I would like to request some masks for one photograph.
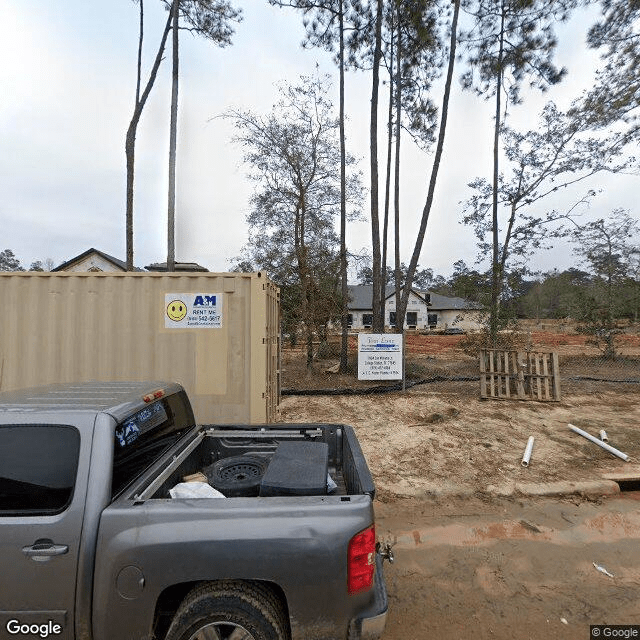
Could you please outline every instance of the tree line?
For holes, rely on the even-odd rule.
[[[505,273],[501,304],[503,327],[516,327],[519,318],[547,319],[567,318],[576,321],[578,331],[589,336],[591,342],[599,346],[606,357],[616,357],[616,338],[620,333],[620,321],[636,323],[640,320],[640,222],[626,211],[619,209],[612,212],[610,216],[585,223],[566,231],[565,235],[572,245],[578,266],[561,271],[555,269],[541,273],[533,273],[527,265],[511,269]],[[456,295],[476,302],[490,310],[492,297],[492,270],[482,271],[469,267],[462,261],[457,261],[451,278],[431,277],[431,289],[446,295]],[[485,332],[490,334],[490,324],[486,323]]]
[[[0,271],[13,272],[33,271],[38,272],[51,271],[55,266],[53,260],[49,258],[42,260],[33,261],[28,268],[24,267],[19,259],[12,250],[8,248],[0,251]]]

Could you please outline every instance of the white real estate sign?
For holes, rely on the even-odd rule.
[[[402,343],[403,334],[376,334],[358,333],[358,380],[402,380],[402,358],[403,354]]]

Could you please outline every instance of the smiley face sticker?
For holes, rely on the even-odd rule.
[[[166,314],[169,319],[174,322],[180,322],[186,317],[187,313],[187,305],[183,301],[179,300],[172,300],[167,306],[166,310]]]

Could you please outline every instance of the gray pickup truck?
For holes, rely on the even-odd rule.
[[[352,427],[332,424],[197,425],[185,390],[175,382],[63,384],[0,394],[0,639],[150,640],[292,640],[377,638],[382,634],[388,607],[380,553],[376,546],[373,506],[374,484]]]

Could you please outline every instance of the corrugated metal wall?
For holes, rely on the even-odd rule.
[[[281,345],[280,340],[280,293],[278,288],[271,283],[265,283],[266,299],[266,325],[267,329],[265,337],[266,351],[266,390],[267,414],[275,421],[279,418],[280,384]]]
[[[271,422],[277,420],[279,401],[279,290],[262,274],[154,273],[0,273],[0,390],[7,390],[57,382],[160,379],[178,381],[186,387],[199,422]],[[220,327],[168,327],[166,294],[198,294],[217,295],[221,314]]]

